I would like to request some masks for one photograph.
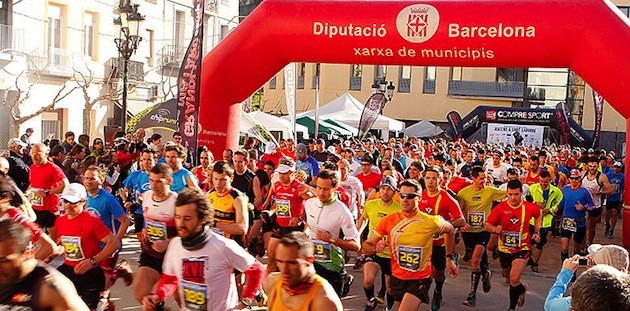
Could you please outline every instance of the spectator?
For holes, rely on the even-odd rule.
[[[80,175],[78,170],[80,162],[84,159],[86,155],[85,148],[79,144],[75,144],[72,148],[68,156],[63,163],[64,171],[70,183],[77,182],[79,179]]]
[[[85,147],[86,150],[89,150],[90,145],[89,140],[90,142],[90,138],[89,135],[85,134],[80,134],[78,138],[78,143],[84,147]]]
[[[104,144],[102,139],[100,138],[95,138],[93,142],[91,153],[92,156],[96,157],[100,157],[104,155],[105,155]]]
[[[28,146],[32,145],[31,144],[30,138],[34,132],[33,128],[27,128],[25,132],[20,138],[20,140]]]
[[[9,169],[8,174],[16,183],[18,187],[21,191],[26,191],[30,185],[29,180],[29,175],[30,169],[28,165],[24,160],[23,153],[23,149],[28,145],[16,137],[8,141],[9,155],[8,159],[9,163]]]
[[[75,134],[71,131],[69,131],[64,134],[65,139],[61,144],[65,149],[66,153],[70,153],[70,152],[75,144]],[[50,146],[51,148],[54,146]]]
[[[577,311],[587,311],[614,310],[625,311],[630,310],[630,291],[628,290],[630,282],[628,274],[606,265],[598,265],[583,273],[574,284],[572,288],[572,296],[571,309]]]

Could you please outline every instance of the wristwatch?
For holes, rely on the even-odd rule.
[[[44,189],[44,193],[47,197],[48,196],[50,191],[51,190],[47,189],[45,191]]]
[[[91,257],[90,260],[90,264],[94,267],[98,266],[97,265],[97,263],[94,257]]]
[[[329,240],[330,243],[334,244],[337,240],[337,238],[332,236],[331,236]]]
[[[241,303],[247,307],[247,308],[251,309],[252,305],[253,307],[254,301],[250,298],[246,298],[248,297],[241,299]]]

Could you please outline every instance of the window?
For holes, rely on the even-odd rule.
[[[221,33],[220,34],[220,38],[221,40],[225,38],[229,33],[229,29],[228,25],[221,25],[221,30],[220,28]]]
[[[183,47],[184,46],[184,42],[185,20],[185,16],[183,11],[176,11],[175,13],[174,26],[174,40],[173,44],[179,47]]]
[[[154,50],[155,35],[154,30],[148,29],[147,28],[148,47],[149,51],[149,55],[147,58],[147,62],[150,67],[154,67],[154,60],[155,48]]]
[[[313,77],[313,81],[312,88],[314,89],[318,87],[320,82],[321,66],[321,64],[320,63],[316,63],[315,65],[314,63],[313,73],[314,71]]]
[[[569,70],[565,68],[530,68],[528,71],[527,86],[526,96],[531,105],[544,105],[545,107],[554,108],[560,102],[565,102],[567,99],[567,86],[569,78]]]
[[[374,79],[377,81],[384,81],[386,80],[387,72],[387,66],[383,65],[376,65],[375,68],[374,74]]]
[[[401,66],[400,69],[398,92],[401,93],[409,93],[410,91],[411,77],[411,66]]]
[[[630,17],[630,7],[625,6],[621,6],[617,8],[623,13],[621,14],[624,14],[626,16]]]
[[[275,75],[269,82],[269,88],[272,89],[276,89],[277,85],[277,79]]]
[[[522,68],[497,68],[496,71],[496,82],[523,82],[524,80],[524,69]]]
[[[436,68],[438,67],[430,67],[425,67],[424,75],[423,92],[424,93],[431,94],[435,94]]]
[[[48,51],[47,51],[50,64],[54,67],[57,66],[61,66],[62,59],[61,55],[62,53],[61,49],[63,45],[63,36],[62,27],[64,26],[62,22],[64,15],[64,8],[58,5],[49,3],[48,10],[48,19],[47,17],[48,24],[48,31],[47,35],[48,43],[47,42]]]
[[[363,65],[356,64],[350,66],[350,90],[361,90],[362,78],[362,71]]]
[[[450,80],[458,81],[462,81],[463,73],[463,67],[451,67],[450,70]]]
[[[297,78],[297,89],[304,89],[305,71],[306,64],[304,63],[297,63],[297,74],[296,72]]]
[[[86,12],[84,16],[84,27],[83,25],[84,35],[83,50],[84,54],[90,57],[95,60],[97,59],[96,41],[98,37],[97,20],[98,22],[97,13],[88,13]]]

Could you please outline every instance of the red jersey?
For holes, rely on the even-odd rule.
[[[513,208],[507,201],[503,201],[494,208],[488,218],[487,222],[495,226],[501,226],[503,229],[501,234],[499,235],[498,246],[499,251],[506,253],[516,253],[525,250],[531,250],[531,239],[529,227],[531,218],[538,218],[541,213],[539,207],[535,204],[523,201],[519,207]]]
[[[351,195],[349,191],[345,188],[341,186],[338,186],[336,190],[339,196],[339,200],[343,203],[350,209],[351,203]]]
[[[370,189],[377,189],[382,179],[382,175],[374,172],[370,172],[370,173],[366,175],[362,173],[359,173],[356,177],[361,181],[363,185],[363,190],[368,193]]]
[[[530,185],[534,184],[539,182],[539,175],[542,170],[540,168],[538,172],[538,173],[532,175],[531,172],[532,171],[529,171],[526,173],[524,183]]]
[[[61,244],[64,248],[65,252],[64,259],[64,264],[72,267],[76,266],[79,262],[85,259],[89,259],[96,255],[101,251],[100,244],[101,240],[105,238],[110,232],[99,217],[87,211],[84,211],[72,219],[65,215],[61,216],[56,220],[55,224]]]
[[[424,190],[419,204],[419,210],[430,215],[438,215],[448,221],[454,220],[459,218],[463,218],[463,214],[459,205],[460,204],[444,190],[440,190],[439,194],[432,197],[428,194],[427,190]],[[442,237],[434,238],[433,244],[439,246],[443,246],[444,240]]]
[[[456,194],[464,188],[472,184],[472,182],[470,179],[462,177],[453,177],[447,186],[448,189],[452,191]]]
[[[6,215],[7,217],[15,222],[20,224],[31,232],[31,241],[36,242],[41,236],[43,232],[40,226],[32,221],[23,211],[15,207],[11,207],[7,210]]]
[[[274,163],[274,167],[278,167],[279,161],[283,156],[284,155],[279,152],[275,152],[274,154],[266,154],[268,153],[263,154],[262,158],[261,158],[260,162],[264,167],[264,163],[268,161],[272,161]]]
[[[282,227],[288,227],[291,217],[302,217],[304,214],[304,200],[298,193],[304,186],[299,180],[293,180],[289,186],[284,186],[281,181],[274,182],[274,191],[276,207],[276,223]]]
[[[34,164],[30,166],[30,172],[29,176],[31,191],[35,192],[39,190],[50,190],[59,186],[59,185],[66,177],[61,168],[49,161],[45,164],[38,166]],[[59,208],[59,195],[55,194],[50,194],[43,197],[44,198],[38,197],[31,193],[29,198],[34,209],[40,211],[48,211],[57,212]]]

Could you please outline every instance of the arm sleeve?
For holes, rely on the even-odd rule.
[[[92,216],[91,221],[92,223],[92,227],[96,236],[99,240],[101,240],[108,236],[111,232],[104,224],[98,216]]]
[[[344,215],[342,220],[342,224],[341,228],[344,234],[344,240],[356,240],[358,244],[359,242],[360,244],[359,239],[360,237],[352,216],[347,208],[344,208]]]
[[[175,276],[162,273],[156,289],[156,293],[161,301],[165,301],[168,297],[172,296],[177,289],[179,283],[177,277]]]
[[[567,269],[563,268],[560,273],[559,273],[555,282],[550,289],[545,301],[544,308],[545,311],[566,311],[570,310],[571,302],[570,297],[563,297],[569,283],[573,275],[573,272]]]
[[[310,157],[308,158],[312,165],[313,169],[313,177],[314,177],[319,174],[319,165],[317,161],[314,158]]]
[[[265,276],[265,270],[262,265],[257,259],[244,273],[246,276],[247,282],[245,287],[243,290],[243,297],[253,299],[256,293],[261,286],[264,280]]]
[[[121,216],[125,215],[125,212],[123,208],[119,202],[115,197],[109,197],[108,204],[109,207],[112,214],[115,219],[117,219]]]
[[[463,213],[458,202],[449,195],[447,194],[442,196],[444,197],[443,198],[447,200],[449,213],[453,221],[454,220],[460,218],[464,218]]]
[[[496,226],[497,225],[499,224],[499,217],[503,210],[495,207],[491,212],[486,222]]]

